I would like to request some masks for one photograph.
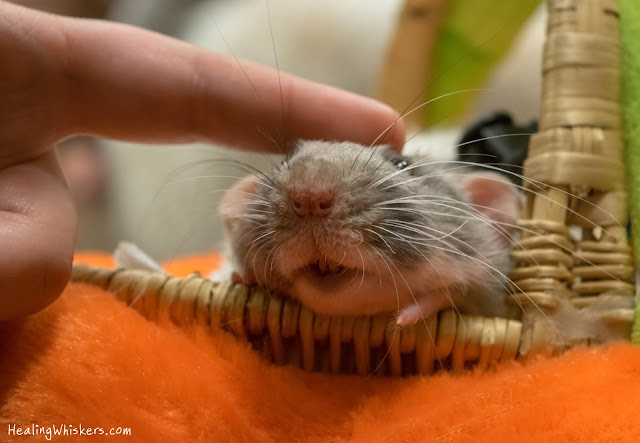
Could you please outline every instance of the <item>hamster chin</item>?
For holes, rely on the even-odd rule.
[[[360,270],[350,270],[342,275],[320,275],[316,272],[301,271],[295,275],[289,291],[290,295],[300,300],[305,305],[319,313],[334,315],[371,315],[383,312],[394,312],[413,302],[414,295],[407,285],[401,284],[396,288],[393,279],[372,274],[364,273]],[[418,275],[413,277],[417,279]]]
[[[370,315],[385,312],[397,312],[405,306],[415,304],[417,300],[429,295],[426,288],[431,292],[448,287],[453,287],[456,283],[456,277],[443,271],[434,269],[422,262],[411,268],[398,269],[394,263],[390,264],[374,255],[365,247],[360,246],[357,250],[346,249],[339,261],[327,254],[313,254],[310,259],[291,263],[280,262],[281,268],[293,268],[291,272],[285,272],[284,281],[288,282],[279,289],[297,299],[316,312],[334,315]],[[259,282],[268,286],[269,281]],[[282,261],[290,262],[292,253],[289,258]]]

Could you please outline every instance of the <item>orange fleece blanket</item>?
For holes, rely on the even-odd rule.
[[[25,320],[0,325],[0,441],[31,441],[18,433],[52,427],[66,433],[117,432],[119,427],[131,429],[131,437],[90,437],[90,441],[339,441],[514,441],[637,441],[640,436],[640,349],[626,343],[608,348],[575,350],[555,359],[541,359],[525,364],[509,363],[488,374],[443,375],[402,379],[312,374],[290,367],[275,367],[265,363],[246,346],[227,334],[199,329],[179,330],[169,324],[154,324],[102,291],[83,284],[70,284],[60,299],[44,311]],[[171,273],[182,276],[196,269],[205,271],[217,265],[216,256],[198,256],[172,263]],[[76,261],[99,265],[111,265],[109,257],[100,254],[83,254]],[[52,440],[69,441],[69,437],[53,435]]]

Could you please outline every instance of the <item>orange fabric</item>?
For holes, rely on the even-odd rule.
[[[187,276],[196,271],[200,271],[205,276],[217,268],[221,263],[222,259],[221,255],[214,253],[203,253],[201,254],[196,254],[175,260],[171,260],[164,263],[164,267],[171,275],[180,277]],[[100,252],[87,251],[87,252],[77,252],[74,258],[74,264],[85,264],[112,269],[115,265],[111,254],[107,254]]]
[[[635,441],[640,434],[640,418],[636,406],[640,398],[640,349],[629,345],[616,345],[607,349],[577,350],[555,359],[542,359],[526,364],[510,363],[489,374],[441,375],[427,378],[387,379],[305,373],[295,368],[268,366],[248,347],[227,334],[201,329],[182,331],[170,325],[152,323],[102,291],[86,285],[72,283],[58,301],[44,311],[25,320],[0,325],[0,440],[5,441],[9,424],[21,427],[69,424],[86,427],[131,427],[132,437],[106,438],[110,441],[289,441],[294,440],[415,441],[514,441]],[[102,255],[82,255],[76,260],[109,264]],[[8,440],[31,441],[15,435]]]

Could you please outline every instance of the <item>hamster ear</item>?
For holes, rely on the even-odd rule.
[[[488,172],[470,174],[463,178],[463,186],[470,198],[472,204],[477,205],[475,208],[492,220],[499,223],[503,223],[514,225],[520,217],[523,205],[523,198],[521,194],[514,185],[500,174]],[[501,225],[507,232],[512,232],[514,227],[505,225]]]
[[[256,187],[255,176],[249,175],[239,181],[231,188],[226,192],[219,205],[219,213],[221,214],[226,232],[228,246],[232,249],[231,254],[234,272],[231,275],[231,280],[235,283],[242,283],[246,285],[250,285],[255,283],[255,277],[251,269],[241,266],[236,262],[238,259],[238,252],[233,245],[237,239],[243,232],[239,226],[239,221],[246,217],[247,213],[247,207],[255,193]]]
[[[254,175],[249,175],[238,182],[226,192],[219,205],[219,211],[224,221],[224,225],[229,233],[232,229],[232,225],[235,220],[243,218],[246,214],[246,208],[247,204],[251,199],[255,192],[255,188],[256,184]]]

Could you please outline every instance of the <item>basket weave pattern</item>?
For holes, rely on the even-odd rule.
[[[553,0],[548,2],[549,17],[543,64],[543,83],[540,131],[532,137],[524,170],[529,191],[524,217],[519,223],[523,230],[523,239],[512,255],[518,265],[510,276],[516,285],[513,294],[516,303],[526,305],[530,299],[549,312],[557,307],[559,298],[569,298],[577,306],[584,306],[594,302],[602,293],[633,297],[632,277],[633,273],[631,250],[627,242],[626,226],[628,221],[627,195],[624,190],[623,146],[621,128],[619,53],[619,15],[616,0]],[[571,225],[580,239],[576,242],[568,229]]]
[[[72,279],[77,282],[87,282],[105,289],[152,321],[164,318],[182,326],[197,324],[210,326],[214,329],[224,329],[243,339],[249,340],[266,359],[277,364],[292,364],[306,369],[325,372],[388,375],[431,374],[434,370],[445,369],[460,371],[472,364],[485,369],[500,361],[508,361],[532,349],[532,343],[522,342],[522,324],[515,320],[460,315],[449,310],[411,326],[398,329],[391,327],[395,320],[392,314],[369,316],[331,316],[316,314],[292,299],[268,293],[262,288],[245,286],[228,282],[219,283],[194,275],[184,278],[177,278],[154,272],[124,269],[112,270],[75,265]]]

